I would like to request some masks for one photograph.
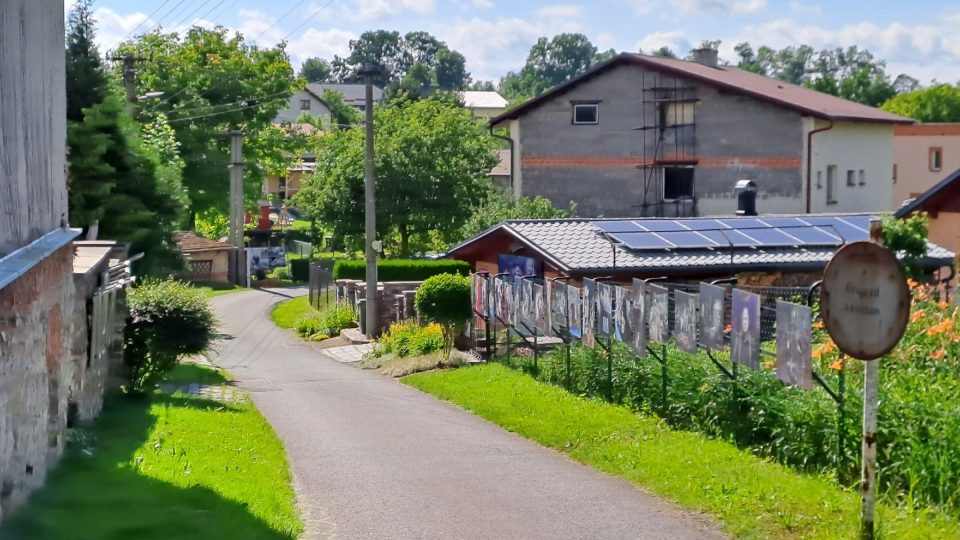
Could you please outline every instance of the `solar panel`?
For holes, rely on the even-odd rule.
[[[641,226],[650,231],[661,232],[684,231],[688,230],[687,228],[681,225],[679,221],[674,220],[656,219],[652,219],[650,220],[645,220],[640,223]]]
[[[715,219],[691,219],[689,220],[685,220],[681,223],[692,230],[707,230],[728,229],[730,228],[719,221]]]
[[[755,218],[726,218],[718,220],[722,223],[734,229],[747,228],[764,228],[769,227],[759,219]]]
[[[759,228],[755,229],[743,230],[742,233],[747,236],[758,241],[760,246],[771,247],[793,246],[800,243],[797,239],[780,230],[772,228]]]
[[[804,218],[809,224],[820,226],[820,228],[830,233],[840,235],[846,243],[869,239],[869,222],[872,216],[867,215],[859,216],[812,216]]]
[[[760,219],[771,227],[800,227],[808,225],[800,219],[795,217],[764,217]]]
[[[645,230],[633,221],[599,221],[594,223],[594,226],[604,232],[610,233],[639,232]]]
[[[639,232],[637,233],[619,233],[611,235],[615,241],[622,242],[628,249],[642,250],[671,248],[675,247],[672,243],[668,242],[657,235],[647,232]]]
[[[727,245],[726,241],[722,244],[711,239],[706,236],[695,231],[676,231],[674,232],[668,232],[658,233],[661,237],[679,248],[686,248],[690,249],[697,248],[705,248],[716,247],[720,245]]]
[[[810,226],[802,228],[791,228],[784,231],[801,241],[804,245],[834,246],[842,244],[842,239],[834,232]]]

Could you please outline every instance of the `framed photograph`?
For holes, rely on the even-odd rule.
[[[647,304],[646,285],[644,281],[639,279],[634,279],[630,295],[630,304],[631,308],[628,318],[629,327],[632,334],[631,342],[631,347],[635,356],[642,358],[646,357],[647,353],[647,337],[646,320]]]
[[[761,299],[759,295],[738,289],[734,289],[732,299],[731,323],[732,327],[731,340],[731,360],[755,370],[760,370],[760,311]]]
[[[598,304],[598,335],[607,338],[612,336],[614,329],[614,286],[608,283],[602,282],[597,282]]]
[[[544,336],[548,334],[547,298],[545,294],[544,285],[535,282],[532,286],[532,296],[533,314],[532,321],[533,327],[536,331],[537,335]]]
[[[488,280],[486,275],[480,274],[473,274],[473,307],[475,315],[482,317],[487,317],[488,313]]]
[[[592,347],[595,343],[595,339],[597,315],[597,282],[592,279],[585,278],[583,281],[584,285],[582,293],[583,311],[583,317],[581,322],[583,335],[582,340],[585,345]]]
[[[518,292],[519,296],[519,313],[520,321],[523,325],[532,330],[534,323],[534,305],[533,290],[534,282],[530,279],[520,279]]]
[[[647,289],[646,293],[649,298],[648,320],[649,340],[663,344],[669,340],[669,290],[663,287],[651,284],[647,284]]]
[[[494,299],[496,318],[503,324],[508,324],[509,320],[509,295],[508,286],[509,284],[503,275],[494,279]]]
[[[568,307],[567,290],[566,284],[556,281],[548,281],[550,303],[550,327],[553,333],[558,336],[565,337],[565,333],[568,326],[567,307]]]
[[[528,276],[542,277],[542,265],[535,259],[528,257],[505,254],[498,255],[498,273],[507,273],[511,276],[517,278]]]
[[[697,353],[698,349],[697,334],[697,325],[698,321],[697,310],[697,295],[692,294],[681,291],[674,291],[675,313],[675,324],[674,335],[677,346],[681,350],[693,354]]]
[[[789,385],[807,389],[812,389],[812,310],[807,306],[777,300],[776,311],[776,374],[779,379]]]
[[[700,310],[699,314],[700,324],[700,342],[705,347],[716,350],[722,350],[724,346],[724,316],[725,288],[707,283],[700,283]]]
[[[583,335],[582,321],[583,319],[583,308],[580,289],[574,286],[566,285],[567,297],[567,312],[569,323],[568,331],[571,336],[577,339],[582,339]]]
[[[621,286],[616,286],[614,289],[614,338],[618,341],[628,344],[632,343],[633,334],[630,322],[630,313],[632,309],[630,290]]]

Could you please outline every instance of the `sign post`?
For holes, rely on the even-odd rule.
[[[882,246],[880,220],[872,220],[871,225],[871,241],[857,242],[846,245],[837,252],[825,270],[821,292],[821,311],[826,330],[842,353],[864,361],[863,431],[860,492],[862,501],[860,539],[873,540],[877,461],[876,457],[879,359],[895,347],[905,332],[909,318],[910,294],[903,271],[893,253]]]

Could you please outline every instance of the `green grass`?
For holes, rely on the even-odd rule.
[[[232,540],[259,539],[294,539],[303,531],[295,507],[288,468],[279,439],[251,404],[244,402],[227,404],[179,395],[156,394],[140,399],[116,396],[108,400],[93,429],[71,433],[72,442],[63,460],[47,479],[46,486],[33,494],[29,502],[16,510],[0,527],[0,539],[47,540],[193,539],[228,538]],[[180,366],[172,380],[188,381],[190,372],[196,374],[206,369],[199,366]],[[213,381],[224,377],[210,370],[198,380]]]
[[[204,296],[208,298],[212,298],[218,296],[231,293],[249,290],[248,288],[229,283],[215,282],[204,282],[202,283],[195,283],[194,285],[203,292]]]
[[[231,380],[228,374],[223,370],[194,363],[181,363],[172,371],[163,378],[163,383],[180,385],[183,384],[198,383],[208,385],[218,385],[227,383]]]
[[[279,327],[287,329],[292,329],[296,322],[308,315],[317,312],[309,303],[309,296],[301,296],[277,303],[273,308],[270,315],[271,320]]]
[[[559,388],[535,381],[531,377],[499,365],[494,364],[447,371],[412,375],[402,379],[405,383],[459,405],[511,431],[568,454],[571,458],[638,484],[685,507],[719,517],[726,531],[740,538],[857,538],[860,499],[856,493],[838,488],[830,478],[796,473],[781,465],[754,457],[730,444],[692,433],[673,430],[656,418],[635,414],[622,407],[574,396]],[[882,504],[877,508],[880,538],[913,539],[960,538],[960,523],[931,512],[908,513]]]

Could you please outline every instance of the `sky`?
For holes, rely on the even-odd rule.
[[[664,45],[683,55],[704,40],[721,40],[720,58],[735,62],[734,46],[745,40],[755,47],[766,45],[777,48],[807,44],[817,48],[857,45],[886,60],[891,78],[905,72],[926,84],[934,80],[953,83],[960,80],[960,40],[952,38],[960,19],[960,2],[938,2],[927,0],[820,0],[603,0],[557,3],[529,0],[96,0],[94,4],[101,53],[107,51],[127,36],[160,27],[178,31],[195,24],[210,26],[217,24],[236,30],[260,46],[271,46],[285,39],[295,70],[305,58],[316,56],[329,59],[349,53],[349,42],[365,30],[426,30],[465,55],[473,80],[498,80],[509,71],[522,68],[527,52],[538,37],[565,32],[583,32],[600,50],[652,51]],[[74,0],[65,0],[67,10]]]

